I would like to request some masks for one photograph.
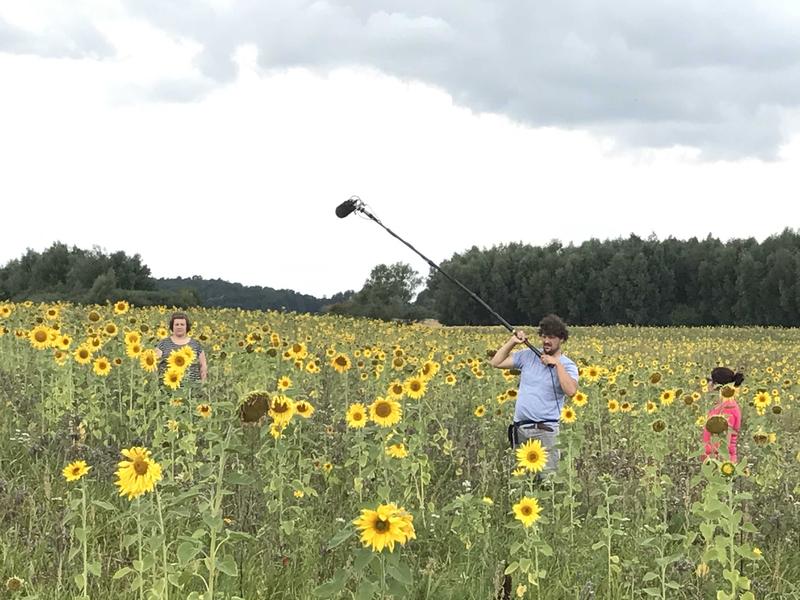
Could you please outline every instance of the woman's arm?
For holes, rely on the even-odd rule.
[[[206,381],[207,377],[207,362],[205,352],[202,350],[199,356],[200,372],[200,378],[202,382]]]

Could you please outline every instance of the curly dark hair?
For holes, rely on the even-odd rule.
[[[548,314],[539,321],[539,327],[538,334],[541,336],[554,336],[559,338],[563,341],[568,341],[569,333],[566,325],[561,318],[554,314]]]

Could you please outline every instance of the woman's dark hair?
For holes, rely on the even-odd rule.
[[[568,330],[566,325],[556,314],[550,314],[542,318],[539,324],[538,334],[541,336],[554,336],[559,338],[563,341],[567,341],[568,337]]]
[[[717,367],[712,370],[711,375],[711,379],[712,383],[722,385],[733,383],[735,387],[740,387],[745,378],[742,372],[735,372],[731,369],[726,367]]]
[[[191,329],[191,322],[186,313],[182,312],[176,312],[171,315],[169,322],[169,329],[171,332],[173,331],[174,321],[178,319],[182,319],[186,321],[186,332],[188,333]]]

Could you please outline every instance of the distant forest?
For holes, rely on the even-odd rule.
[[[800,325],[800,233],[789,229],[759,242],[752,238],[724,241],[714,238],[682,240],[636,237],[603,241],[593,239],[578,245],[565,246],[556,241],[544,247],[510,243],[486,249],[472,248],[441,263],[442,268],[472,290],[509,321],[516,324],[536,323],[547,312],[556,312],[571,324],[699,325]],[[131,257],[119,251],[108,255],[99,249],[84,250],[56,243],[41,253],[31,250],[0,268],[0,299],[94,303],[125,299],[136,305],[231,307],[309,312],[329,312],[385,319],[435,318],[446,324],[493,325],[493,316],[433,268],[422,291],[413,299],[424,280],[406,264],[376,265],[360,292],[346,291],[325,299],[293,291],[197,278],[154,279],[138,254]]]
[[[753,238],[723,242],[714,238],[681,240],[631,237],[608,241],[590,240],[577,246],[564,246],[556,241],[543,248],[520,244],[509,244],[486,249],[473,248],[444,262],[441,267],[472,290],[511,323],[536,323],[543,314],[554,311],[572,324],[697,325],[765,325],[800,326],[800,233],[787,229],[759,243]],[[429,305],[444,324],[491,324],[494,319],[438,272],[433,272],[417,301]]]

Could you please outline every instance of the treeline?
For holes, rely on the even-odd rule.
[[[544,314],[554,311],[573,324],[700,325],[800,325],[800,233],[788,229],[759,243],[753,238],[723,242],[714,238],[681,240],[631,237],[607,241],[593,239],[576,246],[554,242],[544,248],[512,243],[484,250],[475,247],[444,262],[442,268],[470,288],[512,323],[535,323]],[[446,324],[489,324],[494,322],[490,314],[432,268],[426,287],[417,301],[432,306],[440,321]]]
[[[277,290],[268,287],[246,286],[217,279],[206,280],[196,276],[188,278],[154,279],[148,266],[142,263],[140,255],[129,256],[120,251],[109,254],[98,248],[85,250],[57,242],[41,253],[30,249],[20,258],[12,260],[0,269],[0,300],[52,302],[62,300],[79,303],[98,304],[123,299],[139,306],[158,305],[185,307],[199,306],[212,307],[235,307],[265,310],[271,309],[301,312],[321,312],[330,306],[347,300],[354,292],[344,292],[329,298],[319,298],[289,290]]]
[[[0,269],[0,299],[49,302],[63,300],[80,303],[94,303],[101,304],[111,300],[125,299],[137,305],[160,305],[189,306],[198,304],[198,299],[190,290],[174,291],[159,290],[151,277],[149,268],[142,263],[139,255],[129,256],[122,251],[107,254],[98,248],[87,250],[57,242],[41,253],[29,249],[21,258],[12,260]]]
[[[276,289],[258,286],[248,286],[219,279],[204,279],[197,276],[187,278],[157,279],[155,283],[160,289],[175,291],[190,289],[196,294],[201,305],[207,307],[236,307],[252,310],[284,310],[315,313],[324,311],[329,306],[345,300],[354,292],[345,292],[337,294],[330,298],[320,298],[286,289]]]

